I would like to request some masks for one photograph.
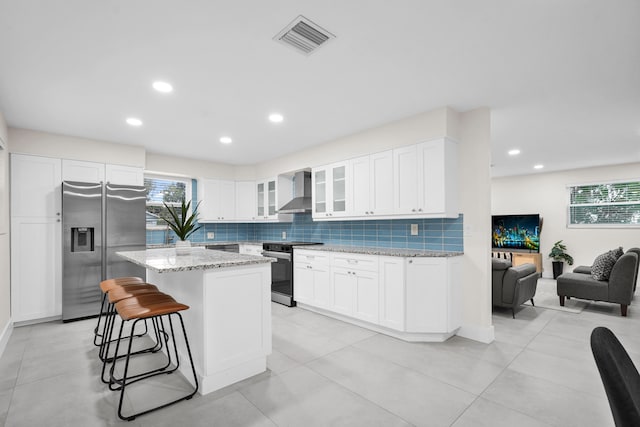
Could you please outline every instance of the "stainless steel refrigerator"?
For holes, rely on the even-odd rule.
[[[146,277],[146,270],[119,257],[114,252],[133,250],[144,250],[146,246],[146,187],[69,181],[63,181],[62,187],[63,245],[62,319],[64,322],[97,316],[100,310],[101,292],[98,284],[106,278],[129,276]]]

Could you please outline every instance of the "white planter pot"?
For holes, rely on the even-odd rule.
[[[191,243],[189,240],[181,241],[183,240],[176,242],[175,247],[176,251],[176,255],[189,255],[191,252]]]

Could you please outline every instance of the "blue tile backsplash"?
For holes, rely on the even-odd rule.
[[[313,221],[310,214],[295,214],[293,223],[245,223],[231,224],[207,223],[189,239],[193,242],[254,241],[283,241],[281,232],[286,232],[286,241],[316,241],[328,244],[356,246],[398,248],[443,251],[463,251],[463,216],[453,219],[423,219],[373,220]],[[174,232],[156,231],[147,231],[147,244],[158,244],[167,243],[167,235],[173,238],[168,242],[175,242]],[[417,224],[419,234],[415,236],[410,235],[410,224]],[[215,239],[211,240],[206,239],[207,232],[215,232]]]

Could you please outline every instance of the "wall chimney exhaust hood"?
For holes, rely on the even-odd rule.
[[[300,213],[306,213],[311,212],[312,208],[311,185],[311,173],[307,171],[300,171],[295,173],[293,181],[294,193],[294,198],[289,202],[282,206],[277,212],[285,214]]]

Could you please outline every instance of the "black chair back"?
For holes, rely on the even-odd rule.
[[[604,327],[597,327],[591,333],[591,347],[608,399],[616,427],[640,427],[640,376],[633,362],[624,348],[612,331]]]

